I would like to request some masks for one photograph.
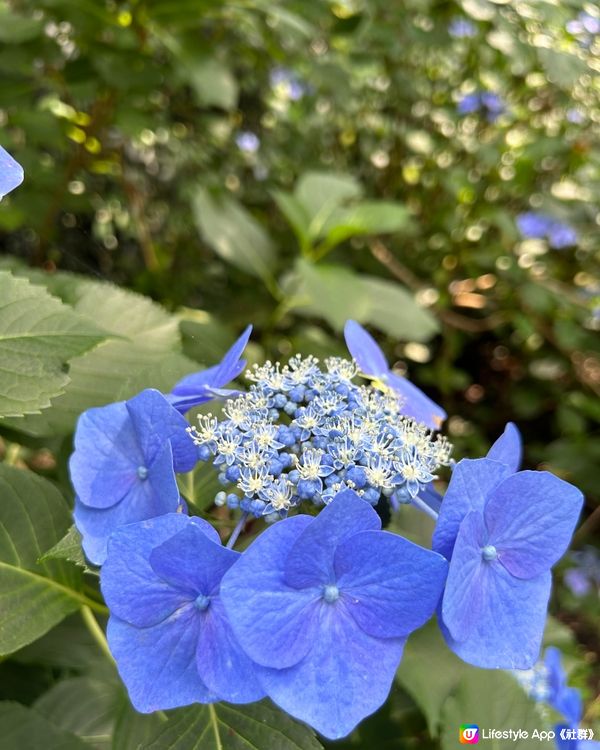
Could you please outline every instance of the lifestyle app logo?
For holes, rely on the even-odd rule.
[[[460,726],[459,731],[459,739],[461,744],[477,744],[479,741],[479,726],[472,724],[465,724]]]

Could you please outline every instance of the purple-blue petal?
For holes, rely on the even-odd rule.
[[[403,414],[412,418],[419,423],[425,424],[429,429],[439,430],[441,426],[447,417],[445,410],[426,395],[416,386],[407,379],[390,371],[385,380],[389,386],[404,399],[399,410]]]
[[[224,573],[237,561],[240,553],[223,547],[217,533],[211,525],[203,521],[203,525],[189,524],[183,529],[153,549],[150,554],[150,564],[155,574],[174,588],[208,596],[217,591]]]
[[[454,468],[450,482],[442,503],[432,541],[432,548],[437,552],[443,555],[449,560],[451,558],[455,540],[462,520],[471,510],[478,510],[482,511],[488,497],[496,486],[511,473],[507,465],[486,459],[462,459]]]
[[[520,432],[514,423],[510,422],[506,424],[503,434],[493,443],[487,454],[487,458],[504,464],[513,472],[518,472],[521,466],[523,446]]]
[[[119,673],[126,687],[132,704],[137,711],[145,713],[184,706],[194,703],[205,703],[217,701],[218,697],[210,692],[199,676],[196,665],[196,651],[198,638],[197,613],[192,604],[188,604],[166,619],[151,627],[137,628],[115,617],[108,619],[107,638],[111,652],[115,658]]]
[[[153,457],[167,440],[171,443],[173,454],[173,464],[176,472],[186,472],[192,470],[198,461],[197,449],[187,430],[189,423],[167,400],[162,393],[154,389],[146,389],[125,403],[135,430],[141,448],[147,462]]]
[[[381,529],[381,520],[370,504],[363,500],[353,490],[346,490],[337,494],[332,500],[300,535],[291,548],[285,562],[285,580],[288,585],[300,589],[312,586],[321,586],[335,582],[334,557],[337,546],[345,539],[361,531]]]
[[[383,531],[364,531],[347,538],[336,548],[334,564],[338,587],[344,599],[346,607],[362,630],[373,637],[382,638],[404,637],[427,622],[435,611],[444,587],[448,569],[448,564],[445,558],[438,554],[423,548],[395,534]]]
[[[548,701],[552,707],[562,714],[566,721],[570,724],[577,724],[581,721],[583,714],[583,702],[579,690],[568,686],[565,673],[562,666],[560,650],[554,647],[548,647],[545,652],[544,663],[548,670],[548,680],[550,691]]]
[[[24,177],[24,172],[21,166],[4,148],[0,146],[0,199],[20,185],[23,181]]]
[[[138,480],[137,467],[144,464],[144,458],[125,404],[119,402],[106,406],[87,410],[79,418],[75,434],[75,452],[70,456],[69,467],[72,484],[81,502],[91,507],[100,508],[108,508],[119,502],[132,488]]]
[[[565,552],[569,543],[583,504],[583,496],[577,488],[548,472],[524,471],[508,477],[494,489],[485,507],[484,516],[489,533],[488,543],[497,547],[500,563],[513,575],[519,578],[532,578],[549,569]]]
[[[297,515],[278,522],[262,532],[224,576],[221,583],[220,596],[235,634],[242,647],[251,659],[261,665],[282,668],[295,664],[307,654],[315,639],[315,626],[314,611],[321,594],[320,589],[309,589],[301,590],[288,586],[284,579],[283,568],[290,549],[298,537],[311,523],[313,518],[303,515]]]
[[[220,699],[233,703],[246,703],[259,700],[265,696],[265,691],[257,680],[256,666],[241,648],[234,634],[219,596],[213,596],[205,612],[199,612],[200,627],[196,655],[196,663],[199,676],[209,689],[218,695]]]
[[[333,739],[343,737],[350,733],[360,721],[378,709],[386,700],[402,655],[405,638],[378,639],[366,634],[356,623],[340,599],[332,605],[325,603],[319,605],[318,627],[309,652],[300,662],[286,669],[258,669],[259,680],[270,698],[286,712],[309,724],[326,737]]]
[[[387,375],[389,368],[386,358],[381,349],[373,337],[357,322],[353,320],[348,320],[345,325],[344,329],[344,333],[346,344],[350,353],[358,365],[362,373],[366,375],[377,376],[382,376]]]
[[[104,598],[112,614],[133,625],[142,628],[158,624],[190,598],[157,576],[149,563],[152,550],[193,523],[204,529],[211,526],[199,518],[193,518],[177,513],[169,513],[159,517],[119,528],[110,538],[107,557],[101,573],[101,587]]]

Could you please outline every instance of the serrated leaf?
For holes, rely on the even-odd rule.
[[[59,541],[70,524],[70,515],[64,498],[51,483],[29,471],[0,464],[0,655],[9,654],[37,639],[82,604],[83,600],[76,588],[79,582],[79,575],[69,563],[58,561],[38,562],[41,555]]]
[[[89,572],[91,572],[88,566],[83,553],[81,543],[81,536],[76,527],[72,525],[61,539],[40,557],[39,562],[43,562],[54,559],[63,559],[73,563]]]
[[[261,225],[235,200],[224,196],[214,197],[205,188],[198,188],[195,193],[191,204],[197,226],[205,240],[224,260],[246,272],[263,279],[270,278],[275,258],[275,250],[271,240]]]
[[[455,694],[449,697],[443,707],[441,718],[441,750],[454,750],[458,745],[458,733],[461,724],[472,723],[480,727],[500,730],[521,729],[529,734],[529,738],[510,741],[510,747],[516,750],[540,750],[540,740],[531,738],[533,731],[543,729],[544,725],[535,703],[528,698],[513,676],[507,672],[470,668],[462,677]],[[483,747],[490,750],[507,750],[507,739],[484,739],[480,738],[480,742]],[[435,672],[429,678],[435,680]]]
[[[58,728],[40,714],[34,710],[13,702],[0,702],[0,734],[2,750],[66,750],[89,750],[89,745],[74,735]]]
[[[63,294],[73,301],[74,311],[87,320],[94,320],[106,330],[115,335],[114,339],[104,342],[91,352],[70,361],[70,382],[64,394],[52,400],[52,407],[41,415],[9,420],[5,423],[15,429],[41,436],[71,433],[80,413],[89,408],[132,396],[140,390],[136,375],[146,371],[148,379],[145,387],[153,387],[155,374],[160,372],[161,365],[173,355],[178,354],[181,346],[177,318],[147,298],[107,283],[83,281],[74,276],[70,284],[62,287]]]
[[[92,348],[108,336],[93,321],[87,320],[51,295],[42,287],[33,285],[27,280],[2,271],[0,275],[0,360],[2,364],[0,371],[0,416],[18,416],[37,412],[49,406],[51,398],[63,393],[70,379],[67,364],[70,360]]]
[[[176,712],[170,716],[168,721],[144,750],[239,750],[318,750],[321,746],[310,728],[295,721],[278,709],[266,702],[261,702],[242,706],[219,703],[193,707]]]

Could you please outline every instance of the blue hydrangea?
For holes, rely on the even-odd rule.
[[[362,375],[373,378],[379,383],[394,390],[403,400],[400,409],[402,413],[424,424],[431,429],[439,429],[447,416],[446,412],[409,381],[405,378],[392,372],[381,349],[371,335],[356,321],[350,320],[345,324],[344,333],[347,347],[360,369]]]
[[[247,344],[253,328],[249,325],[238,339],[226,353],[220,363],[203,371],[186,376],[177,383],[170,394],[165,395],[167,399],[180,413],[185,413],[191,409],[215,398],[222,398],[236,393],[236,391],[223,389],[226,385],[239,376],[246,366],[246,361],[241,356]]]
[[[258,680],[269,697],[288,713],[304,721],[329,738],[345,737],[363,718],[377,709],[388,695],[408,634],[428,621],[440,597],[448,567],[443,557],[381,529],[378,515],[352,491],[346,490],[338,495],[316,518],[299,514],[274,525],[261,534],[223,578],[220,594],[234,632],[246,654],[255,662]]]
[[[235,140],[236,144],[241,151],[245,153],[252,154],[256,153],[260,147],[260,139],[256,134],[250,131],[243,131],[236,135]]]
[[[287,68],[278,66],[272,69],[270,73],[270,84],[275,91],[291,101],[297,101],[303,98],[306,93],[306,86],[301,81],[295,72]]]
[[[517,220],[518,229],[525,238],[542,239],[546,239],[550,247],[554,249],[561,249],[577,244],[578,238],[576,231],[571,227],[565,223],[559,221],[548,215],[535,212],[526,212],[518,215]]]
[[[459,114],[463,115],[479,113],[487,119],[489,123],[494,123],[502,114],[506,112],[506,105],[502,98],[495,92],[487,91],[477,91],[463,96],[458,102],[457,106],[457,110]]]
[[[357,368],[352,362],[337,358],[327,359],[323,371],[315,358],[295,356],[284,366],[268,362],[246,374],[253,382],[247,393],[225,402],[222,419],[210,414],[199,416],[197,425],[189,430],[198,448],[201,460],[212,461],[225,488],[214,498],[217,504],[241,509],[256,516],[285,517],[290,510],[305,501],[321,506],[330,502],[337,493],[346,488],[353,489],[368,503],[376,505],[383,496],[395,506],[401,502],[410,502],[434,477],[436,468],[449,462],[450,446],[444,437],[432,435],[425,426],[401,415],[398,396],[388,389],[384,392],[354,383]]]
[[[5,149],[0,146],[0,199],[20,185],[23,182],[24,176],[23,168]]]
[[[523,669],[531,667],[538,657],[551,585],[550,569],[566,550],[582,505],[583,497],[575,487],[547,472],[522,471],[514,473],[506,464],[486,458],[474,460],[464,459],[456,465],[442,505],[433,538],[433,549],[450,560],[448,579],[439,613],[443,633],[449,646],[464,660],[477,666],[490,668]]]
[[[261,699],[265,694],[256,680],[254,666],[241,649],[232,633],[220,596],[221,578],[241,556],[238,552],[222,547],[217,532],[205,521],[180,514],[166,514],[161,517],[121,527],[110,538],[107,558],[101,574],[101,589],[110,611],[107,633],[109,645],[134,707],[144,713],[196,703],[205,703],[222,700],[234,703],[245,703]]]
[[[448,31],[451,36],[455,38],[474,38],[477,34],[477,28],[475,24],[468,19],[459,16],[452,19],[448,27]]]
[[[567,23],[566,28],[568,32],[577,38],[581,46],[587,48],[592,45],[600,34],[600,17],[592,15],[584,11],[578,14],[577,18],[572,20]]]
[[[564,574],[563,581],[576,598],[583,597],[593,592],[600,593],[600,556],[596,548],[587,545],[584,549],[572,552],[568,556],[569,561],[575,567],[570,567]]]
[[[129,400],[87,410],[79,418],[75,434],[75,450],[70,459],[69,466],[71,480],[76,493],[74,516],[76,525],[83,537],[83,548],[89,560],[98,566],[104,562],[108,537],[117,528],[123,524],[154,517],[180,509],[182,504],[174,472],[190,471],[198,461],[197,450],[190,441],[187,431],[188,423],[167,401],[159,391],[148,389]]]

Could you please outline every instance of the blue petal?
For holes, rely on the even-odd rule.
[[[509,477],[495,488],[485,508],[484,517],[489,533],[489,543],[497,548],[500,562],[513,575],[519,578],[533,578],[551,567],[565,552],[569,543],[583,504],[583,497],[579,490],[572,485],[547,472],[523,471]]]
[[[467,519],[457,542],[451,563],[442,606],[440,627],[450,648],[464,661],[483,668],[526,669],[531,668],[538,658],[544,628],[551,585],[551,576],[548,571],[533,579],[525,580],[514,578],[497,560],[486,563],[474,554],[480,541],[477,525],[473,521],[475,514]],[[463,613],[460,606],[471,609],[470,613]],[[461,640],[454,639],[451,632],[459,636]]]
[[[397,393],[404,398],[400,408],[402,414],[412,418],[419,423],[423,423],[429,428],[433,430],[439,430],[441,426],[447,417],[447,414],[444,409],[427,396],[416,386],[407,379],[390,371],[386,379],[387,384]]]
[[[374,637],[386,638],[407,636],[410,632],[423,625],[433,615],[442,593],[448,570],[448,563],[442,556],[421,547],[395,534],[383,531],[364,531],[347,538],[337,547],[334,563],[338,586],[342,594],[347,608],[363,631]]]
[[[298,538],[290,549],[285,565],[285,580],[288,585],[298,588],[314,586],[322,586],[335,581],[335,573],[333,564],[336,547],[346,538],[361,531],[381,528],[381,520],[370,504],[363,500],[353,490],[344,490],[336,495],[330,504],[326,506]]]
[[[133,425],[123,402],[118,402],[104,407],[89,409],[82,414],[78,421],[75,434],[75,451],[70,458],[69,465],[71,480],[81,502],[91,507],[100,508],[108,508],[120,501],[132,488],[138,480],[137,467],[144,464],[144,457],[138,442]]]
[[[199,677],[196,665],[196,651],[198,636],[198,614],[192,605],[188,605],[153,627],[137,628],[115,617],[108,619],[107,638],[111,652],[115,658],[119,673],[127,689],[132,704],[137,711],[145,713],[184,706],[197,702],[206,703],[218,700],[217,696],[211,693]]]
[[[219,364],[210,384],[213,388],[221,388],[234,379],[240,374],[245,366],[246,362],[240,362],[240,358],[248,343],[252,330],[252,325],[248,325],[242,334],[227,352]]]
[[[5,149],[0,146],[0,199],[17,187],[23,182],[24,176],[23,168]]]
[[[432,549],[450,559],[460,524],[470,510],[482,510],[488,497],[496,486],[512,472],[505,465],[488,459],[462,459],[454,468],[450,482],[442,503],[439,517],[436,523],[432,541]]]
[[[309,724],[326,737],[334,739],[346,736],[364,718],[378,709],[386,700],[402,655],[405,638],[376,639],[365,633],[356,623],[341,600],[332,605],[323,602],[319,607],[318,630],[312,642],[312,648],[305,658],[297,664],[286,669],[259,669],[259,679],[270,698],[286,712]]]
[[[382,376],[387,375],[389,369],[387,361],[381,349],[374,339],[360,324],[353,320],[348,320],[345,325],[344,329],[344,333],[346,344],[350,353],[358,365],[362,373],[366,375],[377,376]]]
[[[206,685],[223,700],[234,703],[246,703],[259,700],[265,696],[265,692],[256,678],[256,666],[243,651],[234,635],[220,598],[217,596],[212,598],[208,609],[200,615],[201,626],[198,639],[197,652],[197,668],[199,676]]]
[[[282,668],[296,663],[307,654],[314,640],[314,609],[321,595],[320,589],[299,590],[288,586],[284,581],[283,568],[291,546],[304,529],[312,522],[312,517],[297,515],[280,521],[263,531],[224,576],[221,584],[220,595],[235,635],[248,656],[258,664]]]
[[[544,662],[549,672],[548,679],[550,690],[549,702],[551,706],[561,713],[568,723],[576,725],[581,721],[583,714],[583,703],[580,692],[576,688],[568,687],[565,674],[561,662],[561,652],[556,647],[548,647],[545,652]]]
[[[436,490],[432,481],[419,491],[418,496],[421,499],[433,510],[437,513],[439,513],[443,499],[441,494]]]
[[[514,423],[508,422],[501,436],[494,442],[487,454],[487,458],[504,464],[513,472],[519,471],[522,460],[522,439],[519,431]]]
[[[83,537],[83,548],[89,560],[97,565],[102,565],[106,557],[106,547],[109,536],[120,526],[178,511],[182,507],[179,492],[173,471],[170,444],[166,443],[150,468],[146,479],[137,481],[128,494],[115,505],[105,509],[91,508],[78,501],[75,507],[74,517],[75,523]]]
[[[217,591],[223,576],[241,554],[222,546],[218,535],[210,524],[204,522],[202,525],[190,524],[176,534],[153,549],[150,555],[150,565],[157,576],[175,588],[207,596]]]
[[[125,403],[134,426],[140,446],[147,461],[151,459],[168,439],[171,443],[173,454],[173,463],[176,472],[186,472],[192,470],[198,461],[197,449],[187,430],[189,423],[166,399],[159,391],[152,389],[147,389]]]
[[[191,599],[157,576],[149,563],[152,550],[191,524],[198,524],[201,529],[212,528],[206,522],[177,513],[170,513],[154,519],[121,527],[110,538],[107,558],[101,573],[101,587],[104,598],[112,614],[138,627],[146,627],[157,624],[174,612],[182,603]]]

